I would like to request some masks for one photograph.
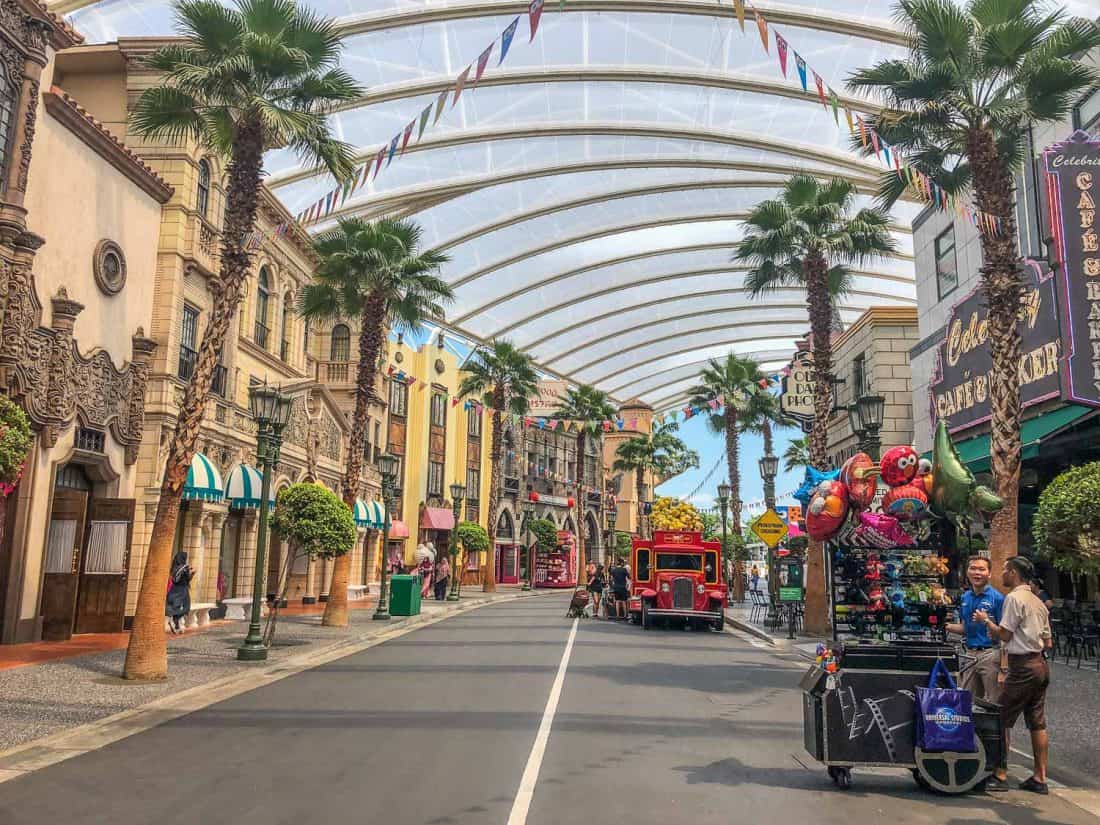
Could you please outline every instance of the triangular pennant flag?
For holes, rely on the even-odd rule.
[[[472,66],[471,64],[457,77],[452,105],[453,107],[457,103],[465,85]]]
[[[758,28],[765,51],[770,53],[768,31],[767,26],[767,22],[763,16],[758,11],[754,10],[755,17]]]
[[[384,147],[379,150],[379,151],[376,157],[375,167],[373,176],[376,177],[382,165],[382,163],[386,153],[386,148]]]
[[[745,11],[744,0],[733,0],[734,10],[742,32],[745,30]]]
[[[419,128],[417,136],[417,142],[419,142],[425,130],[433,106],[429,103],[421,113],[419,121]]]
[[[813,74],[815,83],[820,101],[823,106],[827,106],[827,102],[824,87],[823,79],[814,70]]]
[[[452,399],[452,408],[456,407],[459,403],[459,399],[456,397]]]
[[[807,74],[807,65],[804,59],[795,51],[794,53],[797,71],[798,73],[804,93],[808,91]]]
[[[855,134],[855,126],[853,121],[853,117],[851,112],[846,106],[844,109],[846,120],[850,133]]]
[[[415,125],[415,120],[409,122],[404,131],[400,149],[400,153],[402,156],[405,152]]]
[[[391,142],[388,152],[386,166],[388,168],[397,149],[400,138],[400,135],[395,135]]]
[[[474,81],[475,85],[480,80],[485,70],[495,44],[495,39],[482,53],[478,58]]]
[[[881,149],[880,148],[879,139],[877,133],[874,129],[870,129],[870,136],[871,140],[876,156],[880,153]]]
[[[445,88],[439,95],[437,99],[434,118],[433,121],[433,126],[438,122],[445,105],[450,90]]]
[[[891,157],[889,148],[889,144],[883,143],[882,148],[883,155],[885,159],[885,163],[889,166],[891,163]]]
[[[839,99],[837,93],[831,87],[829,90],[829,95],[835,122],[839,127]]]
[[[778,57],[783,75],[786,79],[787,75],[788,42],[776,31],[775,39]]]
[[[862,117],[857,116],[857,122],[863,147],[866,149],[868,145],[868,141],[867,128],[865,122]]]
[[[518,15],[501,34],[501,52],[498,65],[502,64],[508,52],[520,19]]]
[[[529,7],[530,37],[529,42],[533,41],[536,34],[543,9],[543,0],[531,0]]]

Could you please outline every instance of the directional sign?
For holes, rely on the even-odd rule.
[[[773,509],[769,509],[750,525],[750,530],[757,536],[770,548],[775,548],[788,532],[788,526]]]

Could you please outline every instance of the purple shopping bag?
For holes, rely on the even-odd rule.
[[[942,660],[938,660],[931,671],[927,687],[917,687],[916,745],[925,751],[946,751],[969,753],[976,751],[975,728],[972,711],[972,695],[970,691],[958,688]],[[947,684],[946,688],[938,687],[941,675]]]

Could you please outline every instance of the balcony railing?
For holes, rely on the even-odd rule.
[[[322,383],[333,384],[345,384],[350,383],[351,369],[352,363],[344,361],[317,361],[317,380]]]
[[[267,350],[268,339],[270,331],[268,326],[257,320],[254,327],[254,341],[256,345],[263,349]]]
[[[519,479],[515,477],[508,477],[506,476],[503,481],[503,489],[505,493],[519,494]]]

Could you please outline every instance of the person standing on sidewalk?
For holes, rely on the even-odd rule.
[[[629,595],[629,581],[630,575],[624,559],[620,557],[616,560],[616,564],[609,570],[611,588],[615,603],[615,619],[626,619]]]
[[[442,554],[435,567],[434,588],[434,597],[438,602],[446,599],[448,589],[451,570],[449,561],[446,554]]]
[[[165,614],[171,621],[171,632],[175,634],[182,633],[181,621],[190,612],[190,583],[193,577],[193,573],[188,563],[188,554],[183,551],[178,551],[172,560],[169,587],[167,592]]]
[[[1034,565],[1027,558],[1016,556],[1006,560],[1003,575],[1003,584],[1008,591],[999,623],[982,610],[974,610],[973,618],[984,623],[992,636],[1006,643],[1008,666],[1000,702],[1006,747],[1011,729],[1022,714],[1030,732],[1034,763],[1034,774],[1019,785],[1021,789],[1044,795],[1048,793],[1046,777],[1049,744],[1045,716],[1045,698],[1050,679],[1050,668],[1043,654],[1052,644],[1048,609],[1032,592],[1030,584],[1035,577]],[[1001,790],[1006,778],[1003,770],[999,770],[987,786],[991,790]]]
[[[991,585],[991,564],[988,558],[974,555],[967,561],[967,577],[971,587],[961,595],[959,615],[962,622],[947,625],[948,631],[963,636],[966,652],[975,659],[974,665],[961,674],[960,687],[971,691],[975,699],[997,704],[1001,688],[1001,644],[991,638],[984,623],[974,617],[975,611],[982,611],[996,622],[1001,620],[1005,596]]]

